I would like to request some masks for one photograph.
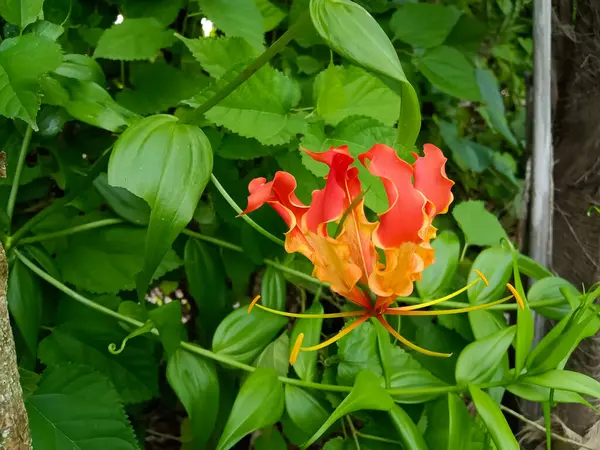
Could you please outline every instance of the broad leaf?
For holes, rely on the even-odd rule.
[[[271,31],[279,25],[282,20],[286,17],[287,13],[281,9],[279,5],[275,5],[268,0],[255,0],[263,19],[263,27],[265,32]]]
[[[496,217],[485,209],[484,202],[472,200],[459,203],[451,212],[465,235],[466,244],[470,245],[487,246],[498,245],[503,238],[507,238],[506,233]]]
[[[147,18],[128,19],[119,24],[114,25],[102,34],[94,52],[94,57],[118,60],[137,60],[150,59],[157,55],[162,48],[167,48],[171,46],[175,40],[173,32],[168,30],[156,18],[146,17]]]
[[[194,444],[200,446],[207,442],[214,428],[216,422],[219,404],[219,380],[215,365],[213,361],[192,354],[180,348],[169,358],[166,371],[167,380],[186,409],[192,425],[192,431],[194,438]]]
[[[19,331],[23,337],[31,356],[35,359],[37,351],[38,339],[38,335],[42,319],[42,314],[43,300],[39,278],[32,273],[20,260],[16,260],[9,273],[7,293],[8,308],[17,326]]]
[[[357,116],[347,118],[338,125],[330,136],[326,136],[323,128],[317,124],[311,126],[309,131],[301,142],[301,148],[317,152],[325,151],[333,146],[348,145],[351,154],[356,157],[361,153],[368,151],[374,144],[378,143],[393,146],[396,139],[396,130],[370,118]],[[376,212],[381,213],[388,209],[388,202],[384,187],[379,178],[372,175],[363,165],[357,161],[353,164],[358,168],[363,190],[368,190],[365,195],[365,204]],[[315,161],[303,152],[301,156],[304,164],[311,172],[320,177],[324,177],[327,173],[327,166]]]
[[[209,245],[191,238],[186,244],[184,254],[185,267],[190,293],[196,304],[201,318],[199,329],[203,342],[208,345],[217,326],[225,316],[229,308],[229,295],[224,268],[218,251]]]
[[[289,337],[286,333],[282,333],[277,339],[269,344],[256,359],[253,364],[255,367],[262,368],[273,369],[281,376],[287,376],[289,365],[289,352],[290,342]]]
[[[286,411],[290,418],[296,426],[309,436],[313,435],[328,418],[331,412],[323,404],[317,397],[307,390],[289,384],[285,386],[285,403]]]
[[[105,200],[114,212],[123,218],[137,225],[147,225],[150,217],[150,209],[147,203],[127,190],[123,188],[112,186],[108,183],[107,174],[101,173],[93,182],[94,186]]]
[[[92,330],[88,324],[64,324],[54,328],[51,334],[40,343],[39,350],[40,360],[47,365],[57,365],[72,362],[87,365],[108,376],[115,387],[124,403],[137,403],[149,399],[158,394],[158,371],[157,362],[153,357],[149,341],[142,339],[133,340],[128,343],[123,352],[117,355],[112,355],[108,350],[109,344],[122,341],[124,334],[120,331],[104,327]]]
[[[313,92],[315,100],[317,114],[328,124],[335,126],[344,119],[353,115],[361,115],[371,117],[389,126],[393,126],[397,119],[400,108],[400,97],[380,80],[362,69],[352,66],[348,67],[331,65],[316,77]]]
[[[481,99],[481,95],[475,73],[475,67],[464,55],[454,48],[446,46],[440,46],[427,50],[421,57],[415,58],[415,63],[417,67],[430,82],[439,90],[460,99],[477,101]]]
[[[561,301],[561,303],[548,306],[538,307],[534,308],[537,312],[553,320],[560,320],[572,311],[566,297],[562,294],[561,289],[566,289],[576,296],[580,294],[571,283],[564,279],[559,277],[549,277],[537,281],[530,287],[527,296],[529,302],[550,301]]]
[[[521,382],[554,389],[570,391],[591,396],[596,398],[600,398],[600,382],[584,374],[566,370],[552,370],[538,375],[526,376],[522,377]]]
[[[275,371],[271,369],[256,369],[248,378],[242,386],[233,406],[218,444],[217,450],[227,450],[231,448],[244,436],[258,429],[273,425],[280,420],[284,407],[284,391]]]
[[[310,0],[310,12],[314,26],[323,39],[337,52],[344,57],[367,69],[389,78],[394,81],[394,88],[403,99],[398,121],[399,144],[409,148],[413,146],[419,132],[421,119],[420,110],[415,90],[407,80],[394,47],[384,31],[371,15],[359,5],[349,0]]]
[[[0,14],[8,23],[16,25],[23,29],[28,25],[36,21],[42,10],[44,0],[0,0]]]
[[[255,359],[277,334],[287,323],[287,318],[271,314],[255,307],[249,315],[246,308],[240,308],[227,316],[218,326],[213,338],[212,349],[215,353],[225,355],[240,362],[248,363]]]
[[[124,450],[135,450],[139,448],[133,429],[123,408],[120,398],[108,378],[86,366],[78,365],[65,365],[46,369],[36,391],[25,400],[33,444],[37,448],[71,449],[76,450],[103,450],[109,448]]]
[[[146,237],[145,229],[123,226],[101,228],[68,236],[68,247],[61,249],[57,252],[56,259],[64,279],[81,289],[97,293],[115,293],[121,290],[131,290],[135,288],[135,276],[142,268],[144,261],[144,249]],[[173,251],[169,250],[154,273],[154,277],[159,277],[170,271],[180,267],[182,262]]]
[[[390,411],[394,406],[394,401],[379,384],[376,376],[371,372],[364,370],[356,377],[356,381],[351,391],[331,415],[328,419],[302,447],[303,450],[308,448],[312,444],[317,441],[326,430],[338,420],[346,415],[359,410],[367,410]]]
[[[287,297],[286,296],[286,280],[281,271],[271,266],[268,266],[263,276],[261,291],[261,302],[266,306],[273,309],[284,311],[285,309]]]
[[[0,44],[0,114],[9,118],[19,118],[28,123],[34,130],[38,129],[36,123],[36,116],[40,106],[39,82],[42,75],[55,69],[60,65],[62,57],[60,47],[50,39],[32,34],[6,39]],[[19,5],[22,1],[12,1]]]
[[[490,381],[503,359],[515,336],[516,327],[512,326],[492,334],[482,339],[477,340],[466,346],[459,356],[457,361],[455,377],[457,382],[481,384]]]
[[[460,242],[457,235],[451,231],[443,231],[432,243],[435,253],[436,262],[424,270],[422,274],[422,279],[416,283],[416,287],[419,293],[420,297],[424,299],[436,297],[444,287],[452,283],[458,264],[460,253]]]
[[[319,318],[313,319],[298,319],[295,323],[291,334],[290,343],[291,347],[289,348],[290,353],[300,333],[304,334],[303,346],[310,346],[317,345],[320,341],[323,319]],[[318,352],[304,352],[300,351],[293,365],[294,370],[299,377],[305,381],[313,381],[317,374],[317,364]],[[318,302],[314,302],[306,312],[312,314],[323,314],[324,311],[322,305]]]
[[[393,14],[390,24],[392,30],[397,38],[415,47],[429,48],[441,45],[454,27],[461,16],[461,11],[453,6],[447,6],[440,4],[418,3],[406,3]]]
[[[92,58],[86,55],[74,54],[68,54],[63,56],[62,64],[53,72],[64,77],[77,79],[81,81],[90,81],[101,86],[105,85],[106,82],[104,73],[100,64]]]
[[[340,385],[353,385],[358,375],[364,370],[368,370],[377,376],[383,375],[383,370],[379,354],[377,338],[377,332],[375,326],[369,322],[365,322],[358,328],[341,339],[337,342],[338,350],[339,363],[338,367],[337,380]]]
[[[109,163],[108,172],[109,184],[127,189],[147,202],[152,210],[146,238],[146,248],[143,271],[137,277],[138,298],[142,298],[154,273],[175,239],[192,218],[196,206],[212,172],[213,156],[210,144],[203,132],[195,126],[182,124],[172,115],[158,115],[146,118],[124,132],[115,144]]]
[[[264,145],[256,139],[242,137],[235,134],[226,134],[223,138],[218,148],[215,149],[216,154],[223,158],[233,160],[250,160],[266,156],[270,156],[281,152],[281,147]]]
[[[264,44],[264,32],[262,16],[259,9],[254,0],[202,0],[200,3],[202,10],[218,29],[222,30],[227,36],[235,36],[242,37],[256,49],[261,50]]]
[[[452,160],[458,164],[462,170],[471,170],[476,173],[483,173],[492,163],[494,155],[493,150],[474,141],[460,137],[458,133],[457,125],[441,120],[439,123],[440,134],[452,153]]]
[[[169,356],[173,355],[180,345],[183,329],[181,318],[181,303],[178,301],[172,301],[152,310],[147,314],[159,333],[159,337],[166,353]]]
[[[509,385],[505,388],[513,394],[526,400],[534,402],[548,402],[552,391],[553,401],[560,403],[569,403],[588,404],[588,402],[580,395],[574,392],[558,389],[552,389],[532,384],[526,383],[523,379],[514,384]]]
[[[224,75],[229,71],[236,68],[243,62],[248,61],[258,56],[258,52],[245,40],[239,37],[207,37],[196,39],[188,39],[176,33],[176,37],[184,43],[205,71],[209,73],[212,77],[219,78]]]
[[[209,110],[206,114],[207,119],[244,137],[256,139],[266,145],[275,145],[287,143],[297,134],[304,130],[305,122],[302,116],[291,114],[291,110],[298,102],[300,98],[300,91],[295,82],[275,69],[264,65],[261,69],[217,105]],[[229,82],[237,73],[237,69],[223,76],[215,86],[188,102],[191,106],[197,107],[218,91],[224,84]]]
[[[478,413],[492,438],[497,448],[509,450],[519,450],[519,445],[502,412],[498,406],[488,394],[474,386],[470,384],[469,389],[473,401]]]

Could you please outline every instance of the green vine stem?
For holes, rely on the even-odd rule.
[[[8,225],[10,233],[10,228],[13,216],[22,172],[25,160],[32,136],[33,130],[30,126],[28,126],[25,133],[20,150],[10,192],[6,211],[9,221]]]
[[[195,110],[196,115],[204,114],[232,93],[238,87],[260,69],[263,65],[267,63],[276,55],[283,50],[286,46],[310,20],[310,15],[308,11],[303,14],[299,20],[295,23],[278,39],[249,65],[234,79],[222,89]]]
[[[211,174],[211,180],[217,189],[228,203],[238,214],[242,214],[242,210],[224,188],[213,174]],[[259,225],[252,219],[246,215],[243,215],[242,218],[253,228],[258,232],[277,244],[283,246],[285,245],[283,241],[270,233]]]
[[[20,244],[30,244],[42,241],[66,236],[102,227],[126,223],[125,220],[117,218],[109,218],[92,222],[61,230],[54,232],[36,235],[24,238],[20,240]]]
[[[75,300],[92,309],[135,327],[142,327],[145,323],[119,313],[101,305],[77,293],[38,267],[17,249],[12,249],[19,260],[33,272],[41,278]],[[188,342],[181,342],[181,347],[190,352],[219,362],[225,365],[249,372],[253,372],[256,368],[252,366],[239,362],[226,356],[221,355]],[[449,392],[461,392],[465,390],[464,386],[451,385],[446,386],[419,388],[393,388],[385,390],[392,395],[442,394]],[[283,383],[306,388],[333,392],[350,393],[352,386],[342,386],[310,382],[281,376],[277,378]],[[483,389],[503,385],[501,381],[478,386]],[[152,334],[159,335],[156,329],[152,329]],[[514,383],[514,380],[507,380],[506,384]]]

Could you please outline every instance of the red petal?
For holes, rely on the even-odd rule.
[[[414,169],[414,186],[425,195],[425,197],[435,205],[435,214],[442,214],[447,212],[449,205],[453,199],[451,189],[454,184],[446,175],[445,170],[445,164],[447,160],[440,149],[431,144],[424,144],[424,157],[418,157],[413,165]]]
[[[347,146],[343,146],[338,148],[333,147],[326,151],[318,153],[306,151],[307,154],[317,161],[322,162],[329,165],[330,169],[327,179],[325,189],[313,191],[312,196],[312,202],[310,208],[306,214],[306,226],[311,232],[315,233],[319,232],[322,236],[326,234],[324,224],[339,219],[350,204],[352,200],[348,198],[348,194],[346,187],[348,176],[356,172],[352,170],[349,170],[349,166],[354,162],[354,158],[349,154]]]
[[[256,178],[249,183],[249,194],[247,208],[240,215],[249,213],[257,209],[266,203],[273,207],[280,215],[291,229],[295,227],[299,222],[308,209],[297,197],[294,192],[297,186],[295,178],[287,172],[280,171],[275,174],[273,181],[267,183],[265,178]]]
[[[395,150],[382,144],[376,144],[367,152],[362,154],[358,157],[361,162],[372,174],[381,178],[388,197],[389,209],[380,216],[380,222],[374,237],[375,243],[378,247],[386,249],[398,247],[402,244],[408,242],[420,243],[423,239],[422,230],[429,225],[428,210],[430,206],[423,194],[412,185],[413,167],[398,157]],[[370,161],[368,166],[366,160]]]

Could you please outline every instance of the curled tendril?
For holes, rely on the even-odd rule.
[[[145,324],[138,328],[133,331],[124,338],[119,348],[116,347],[118,346],[114,343],[109,344],[108,350],[111,354],[116,355],[120,354],[125,348],[128,341],[135,337],[146,333],[151,332],[155,325],[150,319]]]

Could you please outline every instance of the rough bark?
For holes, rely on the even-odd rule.
[[[32,449],[27,415],[24,405],[20,382],[14,343],[9,317],[6,293],[8,272],[6,257],[1,244],[0,246],[0,449],[15,450],[28,450]]]

